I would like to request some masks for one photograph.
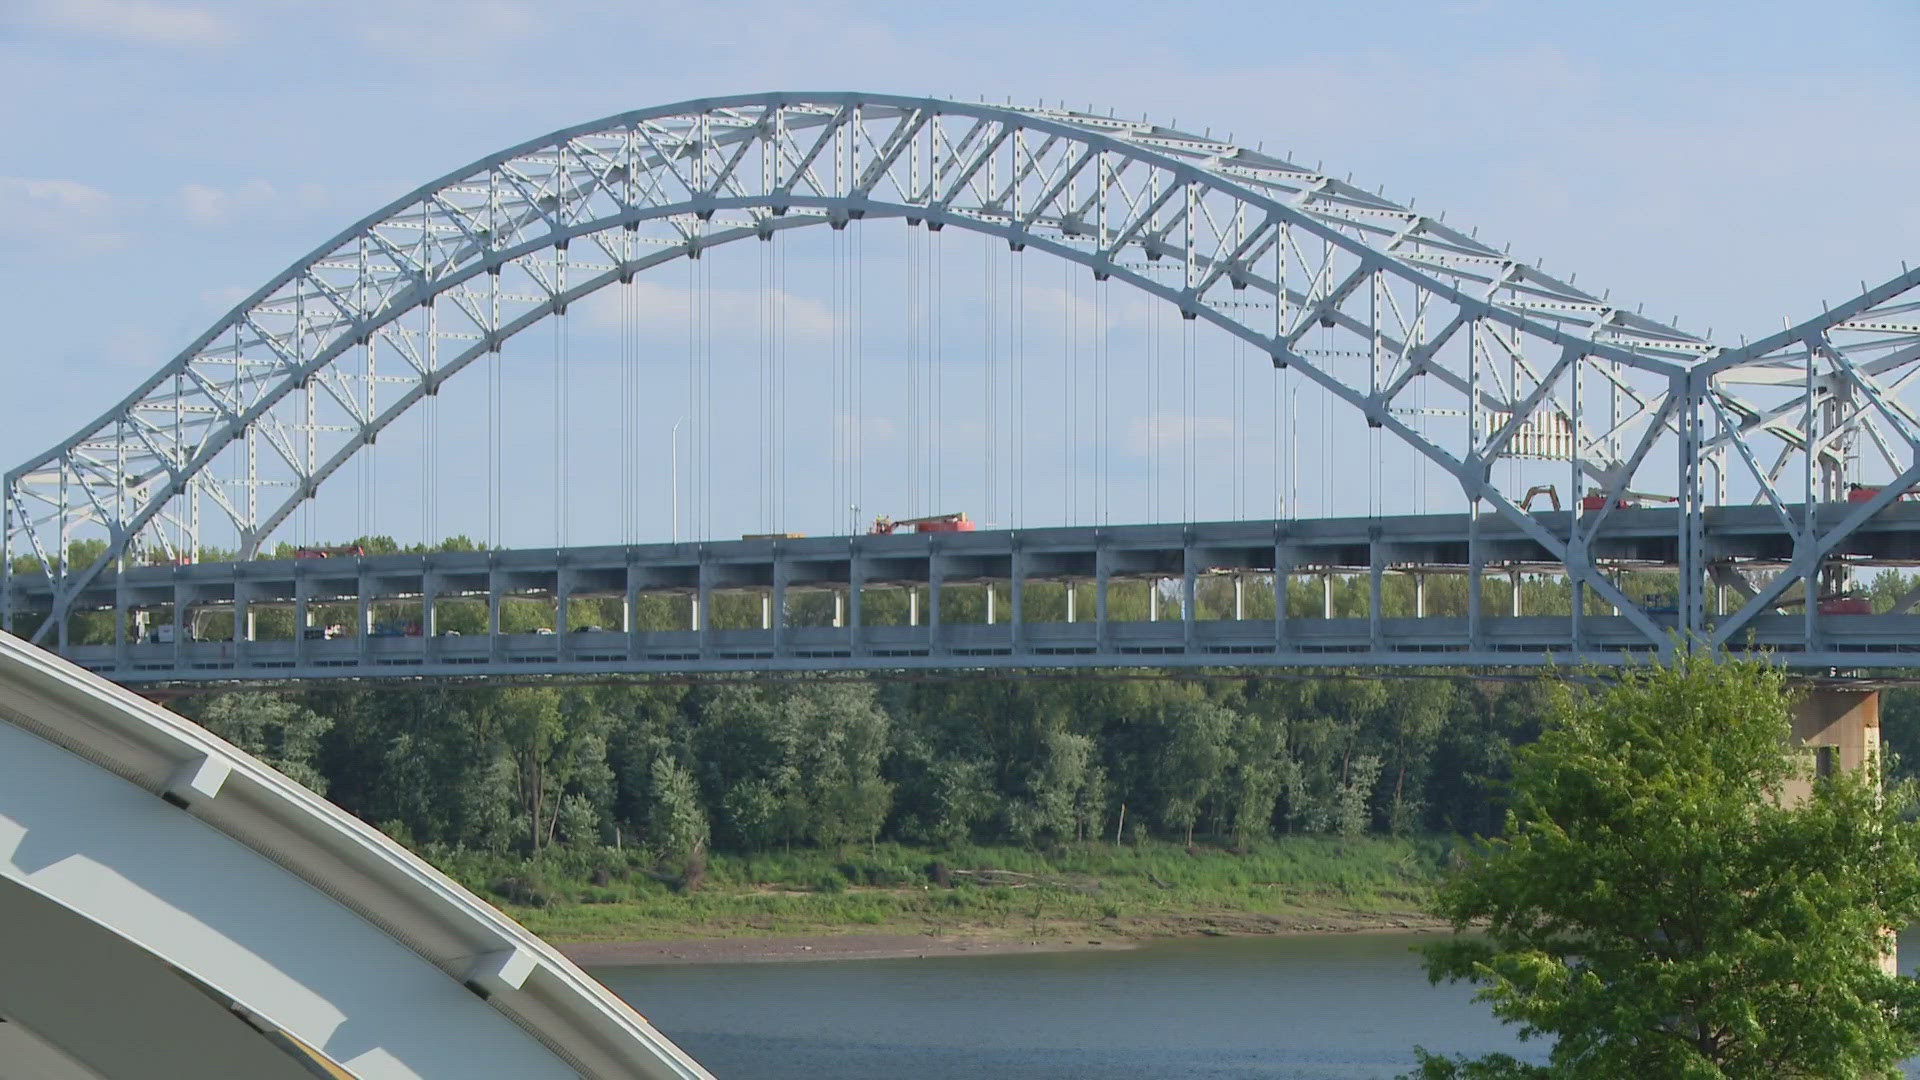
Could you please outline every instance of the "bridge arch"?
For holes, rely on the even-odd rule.
[[[0,1055],[37,1076],[90,1078],[219,1076],[392,1078],[485,1075],[623,1080],[711,1080],[710,1075],[628,1006],[545,943],[374,829],[198,726],[11,636],[0,634],[0,912],[9,930],[9,963],[0,969]]]
[[[371,214],[271,280],[96,422],[6,475],[3,574],[27,554],[54,583],[55,613],[34,634],[43,638],[76,590],[143,542],[166,548],[166,522],[194,534],[203,501],[230,519],[248,555],[333,473],[447,379],[519,332],[605,286],[727,243],[812,225],[896,217],[937,229],[952,224],[1056,255],[1139,289],[1243,340],[1304,376],[1454,475],[1466,493],[1509,515],[1615,604],[1613,585],[1581,568],[1579,546],[1522,513],[1492,479],[1494,463],[1550,443],[1579,479],[1623,491],[1655,441],[1678,428],[1670,385],[1713,346],[1560,281],[1435,219],[1312,169],[1222,140],[1092,114],[853,93],[753,95],[701,100],[623,114],[540,137],[452,172]],[[1459,400],[1460,432],[1450,443],[1424,434],[1401,418],[1400,398],[1420,375]],[[1580,417],[1577,384],[1597,378],[1631,396],[1630,418],[1600,432]],[[105,537],[106,551],[86,566],[67,566],[67,542],[88,532]],[[244,480],[215,482],[210,467],[225,454],[244,460]],[[1337,334],[1350,349],[1315,351],[1301,344],[1315,328]],[[399,380],[401,392],[381,402],[374,388]],[[1496,350],[1506,379],[1483,372]],[[375,354],[392,365],[375,377]]]

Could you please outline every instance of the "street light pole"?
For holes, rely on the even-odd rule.
[[[672,486],[671,509],[673,542],[677,544],[679,540],[679,497],[678,443],[677,434],[686,417],[677,418],[670,432],[670,443]]]

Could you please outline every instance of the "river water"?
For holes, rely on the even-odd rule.
[[[1185,1077],[1233,1080],[1394,1076],[1411,1068],[1413,1045],[1448,1053],[1529,1052],[1460,986],[1428,986],[1412,948],[1429,937],[1408,933],[1166,941],[1130,951],[999,955],[919,959],[605,968],[594,973],[723,1080],[778,1080],[815,1077],[842,1080],[1168,1080]]]
[[[977,1080],[984,1077],[1012,1080],[1339,1080],[1395,1076],[1412,1068],[1411,1047],[1476,1055],[1498,1050],[1541,1061],[1545,1046],[1521,1044],[1459,985],[1428,986],[1413,948],[1432,937],[1406,933],[1166,941],[1130,951],[999,955],[920,959],[600,968],[593,972],[723,1080]],[[1903,934],[1902,969],[1911,975],[1920,959],[1920,935]]]

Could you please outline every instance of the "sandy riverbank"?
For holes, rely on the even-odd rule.
[[[1252,916],[1240,913],[1173,917],[1134,925],[1076,926],[1041,926],[1039,935],[992,929],[964,932],[819,933],[810,935],[699,937],[635,941],[558,942],[559,950],[584,967],[641,965],[891,959],[1075,951],[1114,951],[1130,949],[1150,941],[1176,938],[1400,932],[1442,932],[1446,925],[1418,913],[1350,913],[1317,913],[1310,916]]]

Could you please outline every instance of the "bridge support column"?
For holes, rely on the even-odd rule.
[[[489,575],[487,607],[488,611],[487,625],[489,637],[495,646],[490,646],[490,653],[497,653],[497,644],[501,631],[501,613],[502,599],[500,583],[496,572]]]
[[[1383,543],[1376,535],[1369,544],[1369,643],[1376,652],[1383,648],[1383,579],[1385,559],[1387,554]]]
[[[712,620],[714,593],[714,570],[707,560],[707,544],[701,544],[701,564],[698,572],[699,576],[693,585],[693,630],[698,633],[701,646],[701,659],[707,659],[707,653],[712,650]]]
[[[1155,622],[1159,621],[1160,597],[1160,578],[1148,578],[1147,582],[1148,588],[1148,622]]]
[[[1423,619],[1426,615],[1426,574],[1417,573],[1413,575],[1414,599],[1414,617]]]
[[[1793,717],[1792,746],[1814,750],[1816,775],[1824,776],[1836,772],[1858,770],[1878,759],[1880,752],[1880,700],[1878,690],[1861,690],[1833,687],[1817,687],[1808,691],[1799,701]],[[1810,794],[1810,784],[1788,790],[1788,801],[1796,801]]]
[[[1522,581],[1519,569],[1513,569],[1509,571],[1510,589],[1510,615],[1517,618],[1523,614],[1522,593],[1521,594]]]
[[[1024,644],[1023,599],[1023,588],[1025,567],[1023,555],[1016,537],[1010,557],[1010,616],[1013,651],[1017,656]]]
[[[1816,777],[1877,766],[1881,756],[1879,691],[1817,686],[1807,691],[1795,706],[1789,745],[1796,749],[1812,749]],[[1890,933],[1882,959],[1882,970],[1889,974],[1897,973],[1897,941]],[[1811,792],[1810,781],[1793,781],[1784,794],[1785,802],[1794,803],[1808,798]]]
[[[705,544],[700,547],[696,589],[693,612],[693,629],[697,632],[700,655],[704,658],[709,654],[711,641],[711,603],[713,576]]]
[[[928,627],[929,653],[936,656],[941,650],[941,595],[943,586],[944,570],[939,552],[935,550],[929,554],[928,569]]]
[[[128,649],[129,645],[128,630],[129,597],[124,585],[124,573],[117,576],[115,593],[114,638],[116,666],[123,667],[129,662]]]
[[[790,570],[788,560],[781,558],[776,548],[772,578],[772,586],[766,598],[768,628],[772,635],[773,651],[776,656],[783,654],[787,603],[787,589]]]
[[[862,655],[862,596],[866,579],[866,569],[864,556],[856,550],[850,554],[849,561],[847,601],[848,606],[847,617],[849,651],[852,656]]]
[[[1108,613],[1110,569],[1110,559],[1106,545],[1102,544],[1095,550],[1095,595],[1096,649],[1104,654],[1108,648]]]
[[[1197,565],[1190,530],[1183,544],[1183,571],[1181,596],[1183,648],[1187,651],[1193,651],[1195,635],[1195,612]]]
[[[177,668],[183,664],[184,644],[187,638],[187,628],[192,625],[186,615],[191,602],[191,593],[186,586],[176,583],[173,591],[174,601],[172,613],[173,639],[172,651],[174,664]]]
[[[361,642],[361,650],[365,651],[365,643],[373,628],[373,609],[367,576],[363,567],[357,575],[357,635]]]
[[[1570,541],[1566,567],[1568,578],[1570,643],[1573,651],[1577,654],[1584,651],[1584,609],[1587,597],[1587,586],[1584,579],[1575,575],[1575,566],[1586,563],[1586,553],[1578,538],[1577,522],[1573,530],[1574,538]]]
[[[846,624],[846,604],[847,598],[845,593],[836,590],[833,595],[834,606],[833,610],[832,625],[834,629],[843,629]]]
[[[1077,622],[1077,597],[1076,582],[1070,578],[1064,582],[1065,590],[1065,620],[1069,625]]]
[[[990,626],[996,623],[996,590],[990,581],[985,587],[985,601],[984,605],[985,615],[985,624]]]
[[[920,625],[919,616],[919,590],[910,584],[907,588],[908,596],[908,614],[910,627],[916,627]]]
[[[1287,652],[1289,645],[1289,632],[1288,608],[1293,552],[1276,530],[1274,549],[1273,589],[1275,602],[1274,629],[1275,652]]]
[[[255,620],[249,606],[249,587],[244,581],[236,580],[233,587],[232,624],[231,637],[235,667],[245,667],[246,643],[251,640]]]
[[[1467,606],[1467,624],[1469,648],[1477,651],[1481,645],[1481,596],[1483,579],[1479,533],[1480,501],[1476,498],[1471,502],[1468,527]]]
[[[310,599],[310,584],[308,576],[296,569],[295,573],[294,650],[296,666],[304,665],[308,653],[307,632],[311,622]]]
[[[433,642],[438,632],[436,603],[438,588],[438,583],[433,572],[429,570],[423,570],[422,575],[421,610],[420,622],[424,651],[431,651]]]
[[[1236,572],[1233,577],[1233,617],[1235,621],[1245,620],[1245,579],[1242,573]]]

